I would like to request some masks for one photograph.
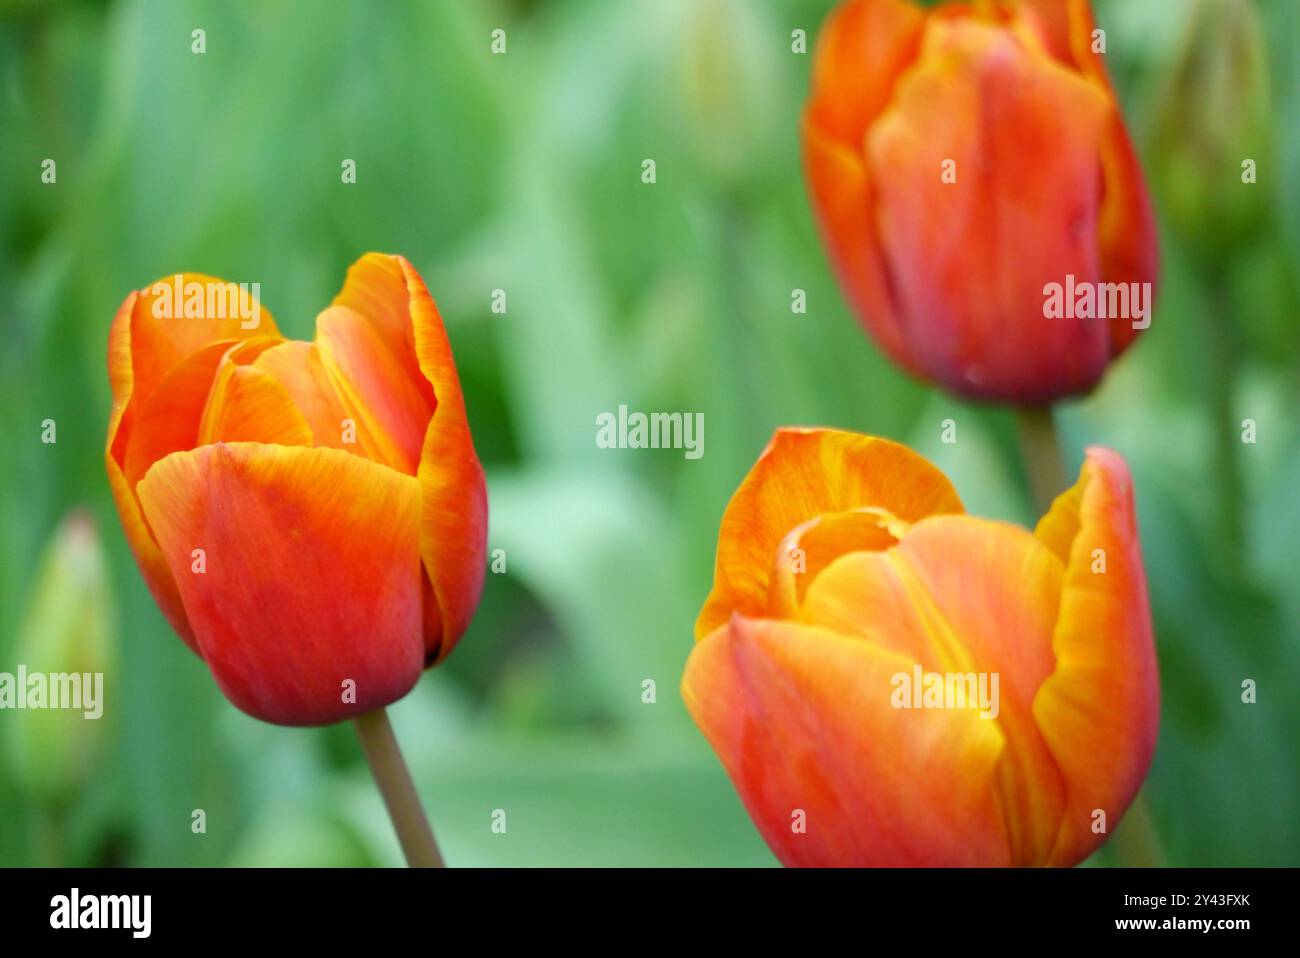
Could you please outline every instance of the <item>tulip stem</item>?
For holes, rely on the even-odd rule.
[[[1215,477],[1218,487],[1218,539],[1229,570],[1235,577],[1241,573],[1244,537],[1242,512],[1243,486],[1239,455],[1242,448],[1241,423],[1233,411],[1237,387],[1238,343],[1231,292],[1225,271],[1221,268],[1211,271],[1210,290],[1214,309],[1207,315],[1209,370],[1207,394],[1211,411],[1215,449],[1213,458]]]
[[[1111,842],[1118,864],[1123,867],[1160,867],[1164,862],[1163,854],[1150,811],[1145,798],[1145,792],[1140,792],[1134,799],[1117,828]]]
[[[363,752],[382,795],[409,867],[444,867],[444,863],[384,708],[357,716],[354,722]]]
[[[35,809],[35,820],[38,850],[41,864],[47,867],[60,867],[63,863],[62,848],[63,816],[58,808],[40,806]]]
[[[1051,405],[1016,407],[1016,420],[1029,488],[1040,516],[1046,514],[1056,497],[1068,488],[1068,481],[1061,454]]]

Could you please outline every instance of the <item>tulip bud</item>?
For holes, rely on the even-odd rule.
[[[1093,388],[1109,363],[1149,324],[1157,263],[1156,233],[1146,189],[1107,75],[1086,0],[1030,0],[924,9],[904,0],[848,0],[829,17],[820,36],[803,130],[805,164],[813,205],[836,272],[856,313],[883,351],[908,371],[968,397],[1038,404]]]
[[[684,7],[677,66],[672,73],[682,85],[684,132],[688,135],[692,153],[710,173],[724,180],[742,181],[764,172],[764,158],[775,152],[773,145],[779,132],[773,120],[772,101],[778,94],[775,80],[780,66],[771,50],[764,7],[744,0],[694,0]]]
[[[1059,497],[1034,531],[967,516],[947,479],[923,458],[895,443],[843,431],[781,429],[729,503],[722,521],[713,589],[696,624],[696,641],[681,684],[686,705],[724,764],[759,831],[780,860],[789,865],[1074,865],[1100,846],[1133,800],[1150,764],[1158,729],[1158,679],[1130,475],[1121,457],[1105,449],[1090,449],[1077,485]]]
[[[105,563],[92,518],[85,512],[71,513],[58,528],[38,568],[27,612],[17,638],[11,702],[5,702],[15,710],[4,715],[10,761],[21,784],[46,803],[58,803],[82,784],[94,768],[106,741],[105,676],[112,674],[116,658],[114,618]]]
[[[268,312],[228,282],[193,274],[171,276],[126,297],[110,331],[109,372],[114,400],[107,439],[106,466],[120,516],[146,582],[177,633],[206,662],[227,698],[254,717],[286,725],[328,724],[378,709],[407,694],[424,667],[445,659],[467,627],[481,593],[486,561],[486,492],[447,335],[434,302],[413,267],[403,257],[369,254],[354,264],[333,304],[318,316],[314,343],[284,340]]]
[[[1252,236],[1268,208],[1268,191],[1255,184],[1262,165],[1267,176],[1270,135],[1266,49],[1254,8],[1247,0],[1198,0],[1191,9],[1187,27],[1158,112],[1152,148],[1170,224],[1203,257],[1218,258]]]

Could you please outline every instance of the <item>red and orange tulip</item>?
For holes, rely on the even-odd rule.
[[[146,582],[171,625],[209,667],[226,697],[250,715],[286,726],[331,723],[384,706],[409,692],[424,667],[446,657],[466,628],[478,603],[484,575],[487,513],[484,477],[473,446],[452,353],[437,309],[417,272],[403,257],[369,254],[353,265],[334,303],[318,316],[314,343],[285,340],[264,308],[257,323],[198,303],[183,316],[177,308],[158,309],[175,277],[128,295],[112,325],[108,354],[113,403],[106,448],[107,469],[118,511]],[[175,288],[220,286],[222,281],[187,273]]]
[[[776,856],[789,865],[1073,865],[1095,850],[1131,803],[1149,767],[1158,727],[1158,680],[1131,480],[1123,459],[1106,449],[1090,449],[1077,484],[1058,498],[1034,531],[966,515],[948,479],[921,457],[898,444],[846,431],[780,430],[732,499],[721,524],[714,586],[696,624],[697,641],[681,683],[686,705],[726,767],[749,813]],[[918,672],[999,676],[997,707],[899,708],[897,678]]]
[[[848,0],[829,17],[821,34],[803,126],[805,167],[821,232],[851,305],[884,353],[911,373],[973,397],[1035,404],[1090,389],[1150,319],[1135,317],[1131,301],[1123,315],[1097,318],[1098,306],[1048,317],[1044,312],[1051,283],[1067,298],[1076,286],[1117,305],[1120,295],[1144,295],[1148,311],[1158,266],[1157,239],[1147,190],[1102,61],[1087,0],[1004,0],[923,9],[905,0]]]

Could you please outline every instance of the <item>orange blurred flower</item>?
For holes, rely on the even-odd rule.
[[[1091,448],[1076,486],[1060,496],[1032,534],[1017,526],[967,516],[946,477],[914,452],[888,441],[839,430],[780,430],[730,502],[722,521],[714,585],[696,624],[697,641],[682,680],[684,702],[725,765],[754,822],[779,859],[790,865],[1072,865],[1087,857],[1115,826],[1145,777],[1157,736],[1159,691],[1147,596],[1128,469],[1117,453]]]
[[[1085,0],[1021,0],[921,8],[903,0],[849,0],[830,16],[821,33],[803,126],[805,166],[821,231],[849,301],[882,350],[908,371],[966,396],[1035,404],[1093,388],[1107,367],[1148,324],[1159,257],[1154,222],[1145,184],[1098,50],[1104,42]]]
[[[113,404],[106,445],[106,464],[118,512],[146,582],[172,626],[209,667],[223,692],[239,708],[260,719],[287,725],[324,724],[378,708],[406,695],[423,668],[447,656],[473,616],[484,578],[487,506],[483,473],[474,450],[453,358],[438,311],[418,274],[404,258],[370,253],[353,265],[334,303],[318,316],[314,343],[284,340],[267,311],[232,284],[190,273],[167,278],[127,297],[114,319],[108,346]]]

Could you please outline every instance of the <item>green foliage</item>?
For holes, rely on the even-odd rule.
[[[489,574],[479,615],[457,652],[392,713],[448,859],[454,864],[772,864],[720,765],[687,716],[676,689],[709,584],[718,523],[727,499],[779,424],[836,425],[910,441],[948,471],[973,512],[1032,521],[1007,411],[961,404],[902,376],[870,345],[845,306],[817,241],[800,170],[797,124],[812,57],[790,52],[791,30],[814,32],[830,4],[816,0],[560,0],[544,3],[351,3],[326,16],[315,2],[0,3],[0,500],[0,671],[15,667],[15,635],[35,583],[34,559],[70,508],[91,509],[106,541],[120,644],[114,735],[107,756],[61,822],[63,860],[83,864],[360,864],[398,861],[391,832],[349,729],[291,730],[263,726],[235,711],[161,617],[137,573],[109,498],[101,459],[110,398],[104,370],[108,323],[127,291],[186,268],[262,285],[262,300],[287,335],[306,339],[355,257],[370,249],[404,253],[424,275],[447,321],[490,491],[490,549],[505,549],[507,573]],[[1300,860],[1300,592],[1297,588],[1300,357],[1300,146],[1295,5],[1261,4],[1270,65],[1273,160],[1257,187],[1273,214],[1233,251],[1224,295],[1170,235],[1154,325],[1091,397],[1061,411],[1070,467],[1093,442],[1118,448],[1133,466],[1158,637],[1164,696],[1161,738],[1146,792],[1170,864],[1293,864]],[[1140,150],[1152,137],[1179,16],[1162,0],[1112,0],[1097,9]],[[705,413],[705,456],[595,448],[595,416],[619,406]],[[46,809],[0,766],[0,865],[40,862]],[[1212,323],[1240,329],[1228,410],[1213,405]],[[1236,447],[1237,486],[1225,488],[1214,439],[1225,421],[1256,420],[1259,442]],[[1238,502],[1242,547],[1228,550],[1219,533],[1225,499]],[[958,446],[938,442],[944,419],[958,421]],[[1245,678],[1258,681],[1260,705],[1240,704]],[[58,443],[40,443],[40,422],[57,420]],[[508,53],[492,55],[490,32],[507,30]],[[57,184],[41,183],[42,159],[57,160]],[[794,288],[807,291],[808,313],[791,313]],[[191,30],[206,30],[206,54],[191,53]],[[505,315],[490,311],[495,288],[509,294]],[[656,184],[641,183],[643,159],[656,160]],[[356,161],[356,184],[340,181],[343,160]],[[506,835],[491,831],[494,809],[507,812]],[[206,832],[191,831],[193,810],[206,812]]]

